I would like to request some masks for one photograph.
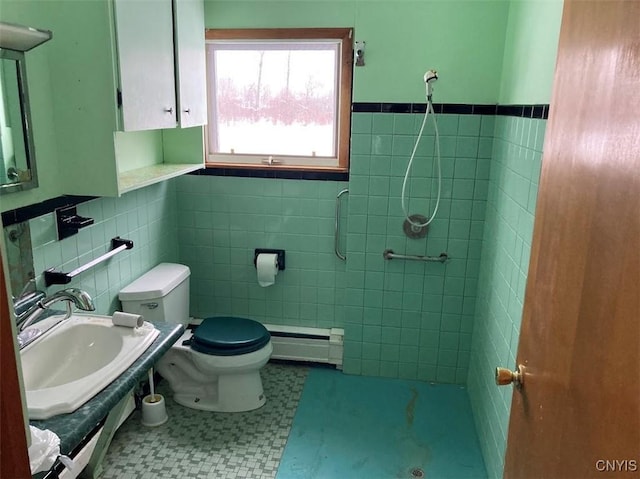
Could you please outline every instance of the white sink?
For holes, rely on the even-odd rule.
[[[59,414],[73,412],[112,382],[123,372],[148,348],[160,332],[147,322],[137,328],[114,326],[110,316],[74,314],[31,343],[20,352],[29,419],[46,419]],[[60,321],[64,316],[53,316],[35,324],[31,327],[44,330]]]

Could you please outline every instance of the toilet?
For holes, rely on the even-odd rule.
[[[173,399],[182,406],[206,411],[235,412],[254,410],[264,405],[266,400],[259,371],[268,361],[273,350],[269,332],[261,323],[249,319],[236,317],[213,317],[205,319],[194,330],[186,329],[183,335],[157,363],[156,369],[168,382],[174,394]],[[189,320],[189,268],[183,264],[161,263],[121,290],[119,296],[124,312],[142,314],[147,322],[164,321],[188,326]]]

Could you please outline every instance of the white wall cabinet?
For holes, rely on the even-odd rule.
[[[114,5],[117,47],[120,71],[122,126],[124,131],[136,131],[163,128],[171,128],[177,124],[182,127],[200,126],[206,124],[206,95],[204,33],[204,8],[202,0],[162,0],[148,1],[116,0]]]
[[[176,97],[174,61],[174,46],[172,4],[171,0],[140,1],[136,0],[116,0],[114,4],[115,27],[120,83],[122,131],[135,131],[166,128],[176,127]],[[176,52],[181,47],[176,44]]]
[[[206,122],[206,96],[203,0],[93,0],[89,2],[52,1],[44,2],[55,38],[49,49],[60,179],[66,194],[113,196],[204,167],[203,126]]]
[[[206,74],[204,36],[204,6],[202,0],[174,0],[174,36],[178,47],[175,51],[178,111],[178,119],[180,127],[189,127],[207,124],[206,81]]]

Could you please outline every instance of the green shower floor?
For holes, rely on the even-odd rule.
[[[383,479],[424,477],[430,479],[487,478],[477,438],[466,390],[460,386],[432,384],[414,381],[344,375],[338,371],[311,367],[275,479]]]

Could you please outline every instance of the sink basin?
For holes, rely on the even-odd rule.
[[[73,412],[112,382],[123,372],[148,348],[160,332],[147,322],[137,328],[114,326],[110,316],[73,314],[69,319],[60,322],[64,316],[53,316],[31,326],[43,330],[52,328],[20,352],[29,419],[46,419],[59,414]]]

